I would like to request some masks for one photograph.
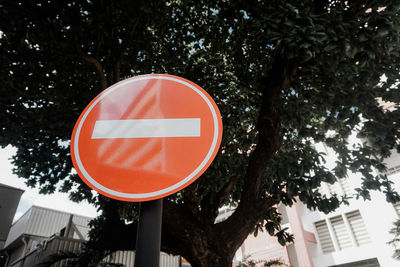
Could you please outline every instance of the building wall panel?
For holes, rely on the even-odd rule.
[[[14,241],[20,236],[26,232],[31,214],[32,210],[32,208],[31,208],[13,224],[8,235],[7,239],[5,243],[5,247],[6,247],[12,243]]]
[[[69,213],[44,208],[33,206],[31,209],[31,215],[25,233],[38,236],[49,237],[55,233],[59,233],[61,229],[67,226],[70,217]],[[73,221],[84,237],[85,236],[86,238],[89,230],[88,224],[91,218],[83,216],[77,215],[73,215]]]

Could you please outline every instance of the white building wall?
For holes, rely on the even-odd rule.
[[[314,233],[317,239],[317,244],[309,247],[311,252],[315,266],[322,267],[331,266],[374,258],[378,259],[380,266],[385,267],[393,267],[400,266],[400,261],[394,260],[392,256],[394,248],[387,244],[394,237],[389,232],[393,226],[393,222],[399,219],[392,204],[387,202],[385,196],[382,192],[371,192],[371,201],[358,200],[354,199],[350,201],[350,205],[341,207],[335,211],[328,214],[309,210],[301,203],[299,203],[299,208],[305,230]],[[359,246],[355,246],[329,253],[323,253],[318,237],[315,226],[315,222],[327,219],[350,212],[359,210],[364,223],[370,237],[371,243]],[[395,153],[387,162],[389,168],[400,165],[400,155]],[[352,189],[359,186],[361,182],[360,176],[355,174],[351,174],[350,180]],[[390,179],[395,182],[394,187],[400,193],[400,173],[396,173],[389,176]]]
[[[386,243],[394,237],[388,233],[392,227],[392,223],[397,219],[394,209],[382,196],[373,196],[373,201],[368,202],[358,201],[353,201],[349,206],[343,207],[327,215],[317,212],[302,213],[302,219],[306,230],[314,233],[318,241],[318,236],[315,229],[315,222],[325,219],[329,219],[338,215],[341,215],[354,210],[359,210],[371,240],[371,243],[359,246],[355,246],[330,253],[323,252],[319,242],[314,246],[310,246],[311,253],[315,266],[321,267],[347,263],[373,258],[377,258],[382,267],[391,267],[400,266],[400,262],[392,259],[393,248]]]

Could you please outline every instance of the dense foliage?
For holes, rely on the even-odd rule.
[[[0,79],[0,146],[13,145],[18,149],[14,158],[15,172],[31,186],[40,188],[42,193],[51,193],[58,189],[69,193],[74,201],[86,199],[105,211],[94,223],[96,227],[92,234],[92,242],[102,249],[134,248],[128,241],[115,246],[116,236],[123,240],[124,231],[132,231],[136,223],[126,225],[124,219],[135,220],[135,206],[99,197],[83,184],[73,170],[69,149],[69,141],[75,121],[88,102],[104,88],[124,78],[145,73],[168,73],[184,77],[198,84],[209,92],[221,110],[224,126],[224,134],[220,151],[212,165],[197,182],[186,189],[164,200],[163,233],[163,250],[186,257],[195,266],[229,266],[235,252],[248,234],[256,229],[265,228],[283,244],[292,238],[280,228],[276,203],[290,204],[298,198],[310,208],[330,212],[347,199],[325,195],[318,190],[322,182],[332,183],[352,172],[361,172],[364,181],[355,195],[368,199],[370,189],[383,191],[389,201],[399,200],[386,176],[374,170],[384,171],[382,160],[395,148],[399,149],[399,70],[400,32],[399,1],[200,1],[50,1],[4,1],[0,3]],[[324,143],[336,152],[337,160],[333,169],[326,168],[324,154],[315,148],[315,143]],[[236,205],[236,211],[225,221],[214,224],[221,205]],[[349,145],[348,138],[354,130],[358,132],[363,144]],[[384,110],[381,102],[393,104],[394,109]]]
[[[389,242],[388,242],[389,244],[394,246],[395,250],[394,249],[393,257],[398,260],[400,260],[400,251],[399,247],[400,239],[400,220],[398,220],[393,223],[393,228],[390,229],[390,234],[394,235],[393,236],[393,239]]]

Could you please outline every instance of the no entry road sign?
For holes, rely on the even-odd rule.
[[[217,152],[222,138],[222,125],[220,112],[211,97],[199,86],[183,78],[167,75],[154,74],[139,76],[122,81],[105,90],[92,100],[82,113],[75,126],[71,140],[71,154],[74,165],[79,175],[88,186],[102,194],[112,198],[127,201],[144,201],[161,198],[183,189],[199,177],[209,167]]]

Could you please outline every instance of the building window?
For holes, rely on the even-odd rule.
[[[354,193],[350,184],[349,181],[350,178],[340,178],[333,184],[327,184],[328,190],[331,195],[332,195],[336,194],[340,196],[344,196],[345,195],[349,197],[354,194]]]
[[[351,212],[345,214],[350,225],[351,231],[353,232],[355,240],[357,244],[357,246],[359,246],[370,243],[371,241],[367,230],[360,213],[358,210]]]
[[[330,219],[330,222],[332,226],[339,248],[339,250],[342,250],[346,248],[352,247],[352,241],[347,229],[344,221],[342,216],[340,215],[341,216],[337,216]]]
[[[334,246],[327,224],[325,220],[314,223],[316,227],[318,237],[320,242],[321,247],[324,253],[334,252],[335,250]]]
[[[360,212],[357,210],[344,214],[320,221],[315,223],[316,230],[321,247],[324,253],[328,253],[342,250],[347,248],[360,246],[371,242],[368,232],[364,223],[361,216]]]
[[[388,170],[384,173],[389,176],[390,175],[392,175],[400,172],[400,165],[398,165],[393,167],[392,167],[388,169],[386,169]]]

